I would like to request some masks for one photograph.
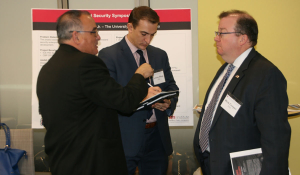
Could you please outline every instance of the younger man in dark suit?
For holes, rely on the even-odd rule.
[[[40,112],[42,116],[44,125],[47,130],[45,138],[45,151],[49,157],[50,169],[53,175],[101,175],[128,175],[117,115],[117,111],[128,113],[136,109],[140,101],[147,95],[148,87],[144,79],[153,75],[153,70],[149,64],[145,64],[139,67],[132,76],[127,86],[122,87],[110,76],[106,66],[99,58],[95,56],[98,52],[97,45],[100,39],[95,22],[88,11],[77,11],[69,11],[60,16],[57,22],[57,29],[59,48],[46,64],[42,68],[39,74],[37,85],[37,93],[39,100]]]
[[[258,30],[257,24],[253,17],[245,12],[237,10],[222,12],[219,16],[220,20],[218,30],[215,39],[218,53],[226,63],[218,71],[207,92],[199,120],[194,139],[194,150],[204,175],[233,175],[229,153],[257,148],[262,148],[263,160],[260,175],[288,175],[288,160],[291,130],[288,120],[287,112],[288,100],[286,91],[287,85],[286,80],[278,68],[254,49],[257,42]]]
[[[123,86],[126,86],[137,68],[138,68],[141,62],[147,62],[161,75],[163,75],[163,81],[159,82],[155,82],[155,76],[148,82],[155,86],[163,91],[178,90],[178,88],[173,77],[166,52],[158,48],[149,45],[151,41],[156,33],[159,22],[159,17],[156,12],[150,8],[145,6],[141,6],[133,9],[129,17],[128,24],[128,34],[120,42],[101,50],[98,55],[106,64],[112,77]],[[119,112],[119,120],[121,131],[122,141],[124,148],[128,171],[130,175],[133,175],[138,165],[140,175],[165,175],[167,170],[168,162],[168,157],[172,152],[172,148],[168,122],[168,116],[172,115],[176,107],[177,98],[170,99],[166,99],[161,103],[157,103],[153,105],[151,110],[142,110],[134,112],[130,115],[125,115]],[[149,94],[153,89],[149,89]]]

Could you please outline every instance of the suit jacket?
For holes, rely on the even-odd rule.
[[[288,99],[286,91],[287,85],[286,81],[284,77],[277,67],[257,52],[253,48],[236,73],[220,98],[220,102],[217,107],[216,111],[209,134],[211,175],[227,175],[232,174],[232,170],[231,166],[229,153],[239,151],[257,148],[262,148],[263,156],[263,161],[261,175],[288,175],[288,160],[291,129],[288,120],[287,109],[288,103]],[[201,112],[194,139],[194,151],[199,162],[203,160],[199,152],[199,132],[209,93],[212,87],[219,76],[227,65],[227,63],[220,68],[212,82],[206,94],[204,105]],[[228,92],[230,92],[243,103],[234,118],[222,108],[220,106]]]
[[[84,53],[69,45],[61,44],[59,48],[53,56],[42,68],[39,74],[37,84],[37,93],[39,101],[40,112],[42,116],[44,125],[47,130],[45,137],[45,151],[49,156],[51,175],[79,174],[77,175],[87,174],[92,175],[96,174],[107,175],[114,175],[127,174],[127,170],[124,152],[122,146],[121,137],[117,114],[117,111],[126,112],[130,112],[137,108],[140,101],[146,96],[148,87],[143,78],[140,74],[135,74],[129,82],[127,86],[123,87],[110,77],[108,70],[104,63],[96,56]]]
[[[124,37],[121,41],[109,47],[103,49],[99,52],[98,56],[104,61],[108,68],[111,76],[119,83],[123,86],[126,86],[129,81],[137,68],[137,64],[133,55]],[[119,120],[123,145],[126,156],[135,156],[141,148],[141,144],[143,139],[147,115],[147,110],[141,110],[130,114],[123,114],[119,113]],[[154,86],[159,86],[163,91],[178,90],[176,83],[173,77],[166,52],[158,48],[149,45],[147,48],[147,52],[149,60],[149,64],[153,67],[154,70],[163,69],[164,74],[166,82]],[[167,111],[163,112],[155,109],[155,114],[157,119],[157,123],[161,138],[163,144],[167,155],[169,155],[173,152],[169,130],[168,120],[168,116]],[[176,108],[177,98],[171,99],[170,114],[172,114]]]

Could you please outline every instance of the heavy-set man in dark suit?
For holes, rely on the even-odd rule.
[[[147,84],[144,79],[153,75],[153,70],[149,64],[145,64],[135,71],[127,85],[123,87],[110,77],[108,69],[103,62],[99,58],[95,56],[98,52],[97,45],[100,38],[98,34],[96,24],[88,11],[69,11],[60,16],[57,22],[57,29],[59,48],[46,64],[42,68],[39,74],[37,84],[37,93],[39,100],[40,112],[42,116],[44,125],[47,131],[45,138],[45,151],[49,157],[50,170],[53,175],[84,175],[127,175],[127,171],[126,162],[122,146],[120,130],[118,121],[117,112],[129,113],[136,109],[140,101],[144,99],[147,94],[148,88]]]
[[[168,117],[174,112],[178,98],[174,98],[170,100],[166,98],[163,103],[157,103],[152,106],[155,110],[142,110],[134,112],[130,116],[119,113],[119,120],[121,131],[122,141],[126,157],[128,170],[130,175],[133,175],[138,165],[140,175],[165,175],[167,170],[168,162],[168,157],[172,152],[172,148],[168,122]],[[156,75],[151,79],[150,83],[163,91],[178,90],[178,88],[173,77],[166,52],[158,48],[149,45],[157,30],[159,22],[159,17],[155,11],[148,7],[142,6],[133,9],[130,15],[127,26],[128,28],[128,34],[119,42],[109,47],[100,50],[98,56],[104,61],[108,68],[111,76],[119,83],[123,86],[127,85],[131,77],[139,65],[140,60],[145,59],[155,70],[164,74],[164,81],[158,83],[154,81]]]
[[[229,153],[234,152],[258,148],[262,148],[263,160],[262,164],[261,175],[288,175],[288,160],[291,130],[288,120],[287,112],[288,100],[286,89],[287,83],[283,75],[277,67],[259,53],[253,47],[257,44],[258,29],[256,21],[250,15],[245,12],[236,10],[222,12],[219,16],[220,20],[218,29],[215,39],[218,53],[226,63],[219,69],[208,90],[206,95],[195,134],[194,141],[194,150],[204,175],[233,175]]]

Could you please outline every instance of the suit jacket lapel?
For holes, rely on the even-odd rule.
[[[231,91],[232,95],[238,83],[244,76],[244,72],[247,68],[248,69],[249,64],[254,56],[256,55],[256,52],[254,48],[253,48],[249,54],[239,68],[231,80],[224,92],[220,100],[215,114],[213,120],[211,127],[211,129],[213,128],[220,115],[223,111],[224,109],[220,106],[229,91],[230,93]],[[217,78],[220,76],[216,76]],[[224,69],[223,67],[222,71]]]
[[[156,63],[157,65],[157,63],[155,55],[155,52],[152,51],[151,46],[148,46],[146,49],[149,62],[149,63],[154,70],[155,72],[157,68]],[[153,86],[153,77],[151,77],[151,82],[150,82]]]
[[[124,59],[119,61],[122,61],[124,64],[128,64],[128,69],[129,67],[128,71],[133,71],[133,75],[138,67],[135,59],[125,39],[125,36],[120,42],[121,50],[122,54],[122,58],[120,59]]]
[[[207,91],[206,94],[204,102],[202,108],[200,115],[199,121],[202,121],[203,115],[204,114],[207,103],[208,97],[211,90],[213,86],[217,80],[220,75],[223,71],[227,65],[229,63],[224,63],[226,64],[223,64],[216,74]],[[200,122],[198,122],[198,124],[197,129],[200,130]]]
[[[156,60],[155,57],[156,59],[155,54],[154,51],[153,53],[150,47],[152,46],[148,46],[146,49],[148,57],[149,63],[155,71],[156,65]]]
[[[208,96],[209,96],[209,91],[210,93],[211,89],[215,83],[219,76],[222,72],[226,66],[228,64],[226,63],[224,64],[223,64],[216,74],[207,91],[206,94],[204,102],[202,108],[200,115],[199,121],[196,129],[198,134],[195,134],[198,135],[199,135],[200,131],[200,127],[202,122],[203,114],[204,114]],[[196,136],[195,137],[197,141],[198,144],[199,142],[199,136],[196,137]]]

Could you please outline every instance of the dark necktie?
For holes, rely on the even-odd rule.
[[[140,66],[145,63],[146,63],[145,56],[144,58],[143,51],[142,50],[138,50],[136,51],[140,56],[140,62],[139,66]],[[148,111],[147,116],[148,120],[153,114],[152,109]],[[146,82],[149,83],[150,83],[149,78],[145,79]]]
[[[146,63],[145,56],[144,58],[143,51],[142,50],[138,50],[136,51],[140,56],[140,61],[139,66],[145,63]]]
[[[204,113],[203,118],[200,129],[199,142],[200,147],[203,153],[206,149],[207,149],[209,140],[209,133],[211,126],[211,122],[216,104],[218,100],[220,94],[227,80],[235,66],[231,64],[230,64],[228,68],[226,73],[221,81],[217,87],[209,104],[207,108]]]

